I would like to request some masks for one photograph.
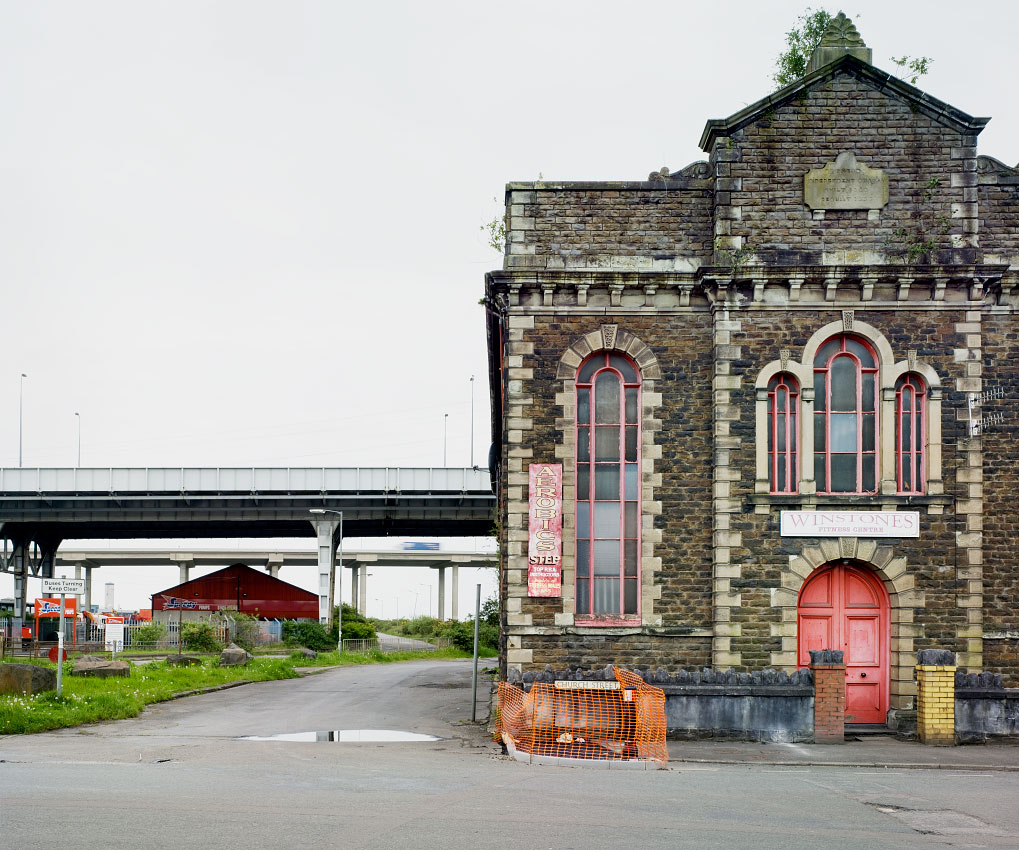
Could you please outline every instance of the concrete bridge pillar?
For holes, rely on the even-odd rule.
[[[445,567],[437,567],[438,577],[438,595],[437,618],[441,621],[446,620],[445,613]]]
[[[79,561],[74,564],[75,578],[80,579],[84,573],[85,585],[85,590],[81,597],[80,607],[82,611],[91,611],[91,605],[92,575],[93,564],[89,561]]]
[[[317,544],[319,615],[320,623],[330,629],[333,623],[333,609],[336,557],[336,550],[342,536],[342,515],[335,513],[331,515],[326,515],[310,520],[315,532]]]
[[[359,582],[360,578],[360,565],[356,561],[350,569],[351,575],[351,588],[350,605],[356,610],[358,610]]]
[[[367,564],[362,563],[359,568],[359,584],[358,605],[357,609],[360,614],[365,614],[366,610],[367,588],[367,579],[368,575],[367,570]]]
[[[458,621],[458,567],[454,564],[451,568],[451,618]]]
[[[267,560],[266,567],[266,571],[272,578],[279,578],[279,573],[280,569],[283,564],[283,559],[281,555],[270,555]]]

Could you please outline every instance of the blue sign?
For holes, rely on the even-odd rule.
[[[403,545],[404,550],[411,551],[439,551],[440,547],[439,542],[431,542],[417,541],[415,542],[405,542]]]

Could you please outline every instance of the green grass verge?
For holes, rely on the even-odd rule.
[[[298,653],[285,658],[256,657],[245,666],[219,667],[216,657],[203,659],[199,667],[168,667],[163,660],[144,664],[131,664],[131,676],[105,679],[70,676],[72,662],[65,662],[61,697],[52,691],[30,696],[0,694],[0,735],[38,732],[96,722],[136,717],[147,704],[164,701],[184,692],[203,689],[238,681],[268,681],[299,677],[296,667],[350,666],[416,660],[459,659],[472,657],[454,648],[434,651],[383,653],[377,651],[320,653],[316,659],[306,659]],[[11,658],[12,663],[32,663],[54,669],[54,664],[38,659]]]

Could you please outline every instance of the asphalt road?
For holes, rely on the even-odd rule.
[[[1019,773],[999,773],[750,765],[673,765],[662,771],[609,771],[523,765],[503,756],[481,727],[470,724],[470,662],[425,661],[333,670],[303,679],[246,686],[155,706],[136,719],[47,734],[0,737],[0,846],[7,848],[208,848],[509,848],[698,848],[899,850],[905,848],[976,847],[1019,848]],[[385,729],[430,734],[441,740],[409,743],[266,742],[239,740],[243,736],[354,729]]]

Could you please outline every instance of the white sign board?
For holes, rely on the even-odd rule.
[[[53,578],[42,578],[42,590],[43,594],[53,596],[62,594],[71,595],[81,595],[85,593],[85,579]]]
[[[875,538],[898,537],[919,538],[919,511],[834,511],[819,510],[815,511],[781,511],[781,536],[831,537],[856,537]]]
[[[105,648],[115,652],[123,650],[124,630],[124,618],[120,617],[107,617],[105,621]]]

